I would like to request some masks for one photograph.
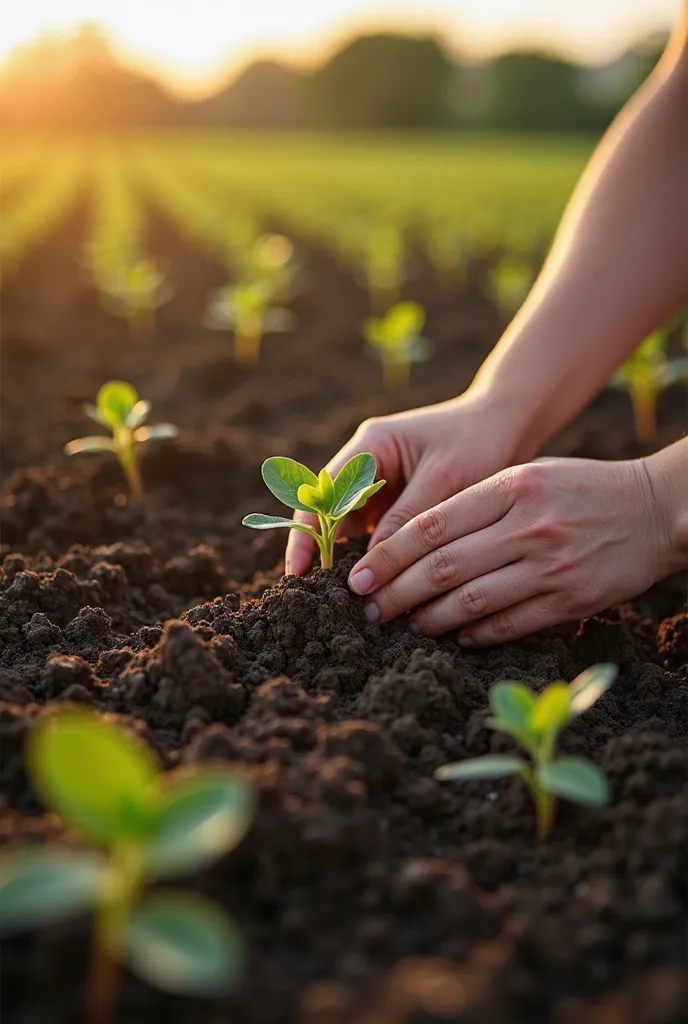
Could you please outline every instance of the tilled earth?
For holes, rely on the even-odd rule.
[[[308,252],[309,290],[296,304],[301,326],[294,337],[267,337],[261,368],[252,374],[234,367],[228,340],[199,327],[207,291],[223,281],[222,269],[188,246],[153,213],[150,245],[165,261],[178,289],[150,342],[131,342],[123,325],[103,314],[75,260],[87,216],[84,203],[6,283],[3,295],[3,491],[0,587],[0,730],[3,841],[34,841],[61,835],[57,819],[43,814],[24,772],[25,739],[44,707],[71,701],[105,711],[147,738],[166,767],[212,758],[244,764],[260,790],[259,810],[242,847],[189,883],[215,897],[237,918],[246,937],[250,964],[242,989],[225,999],[206,1001],[164,996],[126,975],[118,1018],[130,1024],[209,1022],[252,1024],[681,1024],[688,1020],[688,611],[685,578],[673,578],[625,606],[502,648],[466,655],[451,640],[416,639],[402,624],[369,625],[345,581],[359,542],[340,545],[336,569],[299,580],[281,576],[284,535],[253,535],[238,525],[245,512],[271,509],[258,469],[266,454],[290,454],[317,468],[366,416],[444,398],[463,389],[500,332],[499,320],[475,287],[476,268],[454,296],[442,293],[420,260],[408,291],[427,306],[436,359],[414,369],[415,388],[397,400],[379,396],[379,369],[365,357],[356,329],[367,307],[358,284],[324,253]],[[604,659],[620,665],[613,689],[564,735],[562,750],[594,758],[609,775],[614,801],[600,811],[562,806],[551,843],[534,845],[532,808],[519,781],[440,786],[432,771],[446,761],[510,748],[485,726],[488,687],[501,677],[521,679],[538,689]],[[79,920],[7,941],[2,959],[4,1020],[9,1024],[80,1023],[88,958],[88,921]],[[87,430],[81,407],[109,377],[125,377],[155,403],[151,422],[170,419],[181,427],[180,441],[151,450],[145,457],[146,504],[128,501],[117,467],[104,459],[66,460],[61,444]],[[618,458],[636,455],[626,396],[607,391],[550,449],[560,454]],[[685,390],[668,391],[660,408],[661,442],[673,440],[687,427]]]

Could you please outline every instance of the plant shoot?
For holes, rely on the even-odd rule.
[[[240,976],[243,962],[241,939],[234,924],[206,898],[177,889],[158,889],[146,896],[144,887],[153,880],[194,872],[236,846],[249,828],[254,808],[254,791],[246,779],[215,766],[199,767],[193,772],[160,773],[150,749],[133,734],[88,711],[71,709],[43,715],[30,736],[27,756],[30,779],[46,808],[60,817],[65,827],[76,830],[93,849],[76,849],[53,845],[4,853],[0,886],[0,934],[12,934],[91,910],[94,920],[88,1014],[91,1024],[110,1024],[114,1019],[120,968],[124,961],[149,983],[176,993],[212,994],[224,990]]]
[[[410,384],[410,367],[413,362],[426,361],[430,355],[430,344],[421,334],[425,321],[425,312],[418,303],[405,301],[395,304],[383,318],[370,318],[363,323],[363,334],[371,350],[382,362],[384,388],[388,391],[407,389]]]
[[[75,439],[66,444],[64,450],[67,455],[100,452],[111,452],[117,457],[133,497],[140,500],[143,496],[143,487],[137,450],[140,444],[153,440],[174,439],[179,432],[173,424],[165,423],[145,427],[152,403],[140,399],[132,385],[122,381],[110,381],[101,386],[96,397],[96,405],[85,405],[85,412],[95,422],[111,431],[112,437],[94,435]]]
[[[348,514],[363,507],[369,499],[384,486],[385,480],[374,482],[377,467],[374,457],[368,453],[362,453],[349,460],[334,479],[324,468],[317,476],[307,467],[289,458],[273,457],[264,462],[261,470],[264,482],[273,495],[290,508],[315,514],[318,520],[319,531],[309,525],[282,517],[251,513],[243,519],[243,525],[255,529],[287,528],[300,530],[312,536],[319,549],[322,568],[333,567],[334,543],[339,526]]]
[[[658,397],[664,389],[674,383],[684,380],[688,381],[688,358],[667,359],[666,348],[668,336],[663,330],[658,330],[649,336],[632,354],[620,368],[612,379],[612,386],[625,390],[630,395],[633,410],[636,438],[640,443],[651,443],[657,438],[656,409]]]
[[[529,789],[536,811],[536,833],[539,842],[547,840],[553,826],[557,798],[588,805],[602,805],[609,801],[608,779],[598,766],[580,757],[556,757],[556,746],[560,732],[575,718],[590,708],[611,686],[617,674],[616,665],[601,663],[586,670],[569,684],[559,681],[547,686],[538,696],[523,683],[507,681],[496,683],[490,690],[490,702],[493,715],[486,721],[490,728],[514,738],[528,755],[529,760],[510,755],[488,755],[442,766],[434,774],[440,780],[483,780],[520,774]]]
[[[289,331],[295,326],[295,318],[289,310],[275,306],[272,286],[262,279],[227,286],[216,292],[209,303],[205,323],[209,328],[219,330],[234,330],[234,358],[239,365],[254,366],[259,362],[263,335],[267,332]]]

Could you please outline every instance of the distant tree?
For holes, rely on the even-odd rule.
[[[448,114],[448,94],[453,72],[452,62],[438,40],[432,37],[412,37],[389,34],[377,34],[357,38],[348,43],[311,77],[311,97],[316,118],[328,126],[346,128],[424,128],[437,127],[446,123]]]
[[[489,128],[519,131],[556,131],[593,129],[599,127],[599,113],[586,101],[579,88],[580,67],[557,57],[535,52],[514,52],[497,57],[489,67],[487,97],[480,121]]]
[[[218,125],[265,128],[301,127],[305,121],[302,75],[295,69],[276,61],[262,60],[249,64],[231,84],[212,96],[196,103],[191,109],[191,117],[195,122]]]

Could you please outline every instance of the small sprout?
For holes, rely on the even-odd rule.
[[[318,476],[305,466],[289,458],[273,457],[264,462],[261,470],[264,482],[273,495],[290,508],[316,514],[321,532],[306,524],[282,517],[251,513],[242,520],[243,525],[255,529],[292,528],[308,533],[317,542],[323,568],[332,568],[335,537],[340,524],[348,514],[363,507],[369,499],[386,483],[383,479],[374,483],[377,466],[374,457],[366,452],[349,459],[334,480],[324,468]]]
[[[13,934],[91,910],[95,920],[89,996],[89,1019],[94,1024],[113,1022],[120,965],[125,961],[151,984],[175,992],[212,994],[227,988],[240,976],[244,960],[239,932],[222,911],[203,897],[174,889],[157,889],[151,896],[143,893],[147,882],[196,871],[238,845],[249,827],[254,811],[254,790],[245,778],[216,766],[199,767],[193,772],[160,773],[149,748],[139,739],[90,711],[70,709],[42,716],[30,737],[27,756],[30,779],[46,808],[58,815],[66,828],[75,829],[94,850],[74,849],[49,844],[38,849],[9,851],[3,855],[0,888],[0,934]]]
[[[431,350],[430,343],[420,335],[425,322],[425,313],[422,307],[414,302],[400,302],[391,308],[383,318],[370,318],[363,323],[363,333],[372,351],[382,360],[384,387],[389,391],[408,388],[410,383],[410,363],[424,361],[429,358]]]
[[[289,310],[274,306],[273,288],[265,281],[258,280],[226,286],[215,293],[209,304],[204,324],[214,330],[234,330],[234,358],[240,365],[256,365],[259,360],[263,335],[267,332],[284,332],[292,330],[295,325],[295,317]]]
[[[64,450],[67,455],[95,452],[111,452],[117,456],[134,498],[141,499],[144,493],[137,452],[138,445],[151,440],[174,439],[179,432],[174,425],[167,423],[144,427],[151,408],[150,402],[141,400],[131,384],[121,381],[110,381],[101,386],[96,397],[96,404],[84,406],[86,413],[92,420],[112,431],[112,437],[96,435],[75,439],[66,444]]]
[[[532,269],[528,261],[522,257],[513,254],[502,257],[495,266],[490,269],[487,274],[486,285],[488,297],[494,302],[501,316],[507,319],[511,318],[521,306],[532,286],[534,277]]]
[[[609,689],[617,675],[616,665],[601,663],[586,670],[569,684],[558,681],[548,686],[538,695],[522,683],[507,681],[496,683],[490,690],[490,702],[493,714],[487,721],[488,727],[514,738],[529,755],[530,761],[512,755],[488,755],[442,766],[434,774],[440,780],[466,780],[489,779],[511,775],[521,775],[529,789],[536,811],[538,841],[546,841],[551,831],[558,797],[577,803],[600,806],[608,802],[609,790],[606,777],[598,766],[580,757],[556,757],[556,745],[560,733],[573,719],[587,710]]]
[[[242,260],[243,274],[246,279],[263,282],[268,288],[274,305],[287,304],[295,295],[297,282],[302,270],[302,263],[298,258],[293,244],[290,239],[282,235],[271,234],[260,236],[246,252]]]
[[[166,274],[161,271],[153,259],[131,257],[122,252],[119,257],[111,252],[107,257],[110,262],[96,269],[95,275],[97,285],[105,297],[107,308],[115,315],[126,319],[132,335],[139,337],[151,337],[155,326],[155,311],[172,297],[174,290]]]
[[[371,311],[381,311],[395,301],[406,274],[406,250],[403,232],[393,224],[383,224],[368,232],[363,242],[365,271],[370,299]]]
[[[657,437],[656,408],[658,396],[668,386],[682,380],[688,381],[688,359],[680,358],[669,360],[666,355],[667,333],[661,329],[651,334],[632,354],[619,369],[612,379],[611,384],[628,392],[632,401],[636,438],[641,443],[652,443]]]

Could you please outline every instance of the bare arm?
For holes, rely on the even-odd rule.
[[[517,459],[528,460],[588,403],[626,356],[688,296],[688,8],[659,66],[618,117],[599,146],[577,188],[562,221],[549,258],[529,298],[479,372],[471,389],[500,410],[497,420],[509,422],[518,440]]]

